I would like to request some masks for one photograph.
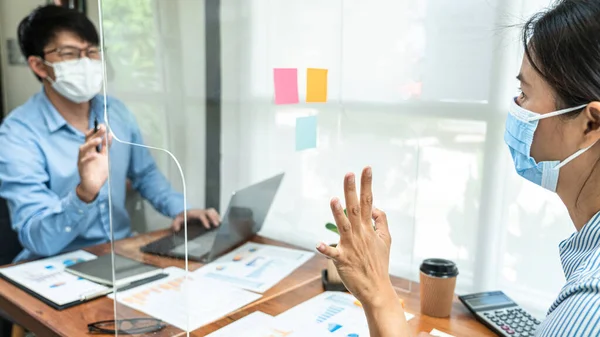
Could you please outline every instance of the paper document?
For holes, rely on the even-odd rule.
[[[360,337],[368,337],[369,333],[368,326],[365,314],[361,306],[357,304],[356,299],[350,294],[339,292],[325,292],[284,312],[276,317],[274,326],[279,329],[295,336],[309,336],[314,337],[327,336]],[[414,317],[413,315],[406,313],[407,319]]]
[[[444,337],[454,337],[454,336],[440,331],[436,329],[433,329],[430,333],[430,335]]]
[[[225,282],[238,287],[260,293],[263,293],[287,276],[304,263],[314,256],[314,253],[306,251],[279,247],[249,242],[209,264],[195,271],[194,274],[202,275],[220,282]]]
[[[319,330],[311,324],[298,328],[292,328],[283,323],[278,323],[276,318],[267,314],[260,312],[255,312],[247,316],[230,324],[207,336],[208,337],[289,337],[294,337],[321,336],[314,333]]]
[[[304,337],[309,336],[314,337],[329,336],[352,337],[369,337],[368,326],[364,312],[352,295],[338,292],[326,292],[290,309],[276,317],[260,312],[255,312],[207,336],[208,337]],[[411,314],[406,313],[407,320],[415,316]]]
[[[174,267],[169,267],[164,270],[170,276],[126,291],[119,291],[116,296],[118,302],[168,323],[185,331],[193,331],[222,317],[260,298],[261,295],[250,292],[210,279],[190,273],[187,280],[185,276],[185,270]],[[115,295],[111,293],[110,298],[115,299]]]
[[[89,261],[97,258],[96,256],[84,251],[77,251],[53,257],[30,262],[0,269],[0,273],[26,288],[27,288],[60,306],[81,300],[82,296],[93,294],[105,290],[110,289],[106,287],[66,272],[65,268],[79,262]]]
[[[270,328],[273,326],[274,317],[259,311],[257,311],[246,316],[206,336],[207,337],[237,337],[241,336],[248,337],[275,337],[276,331]]]

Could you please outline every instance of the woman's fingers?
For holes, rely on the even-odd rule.
[[[353,173],[349,173],[345,176],[344,183],[344,188],[346,205],[347,215],[353,230],[359,231],[360,229],[361,213],[359,201],[357,194],[356,189],[355,177]]]
[[[333,198],[330,204],[331,208],[340,236],[340,241],[343,242],[351,240],[352,234],[352,226],[349,220],[344,213],[343,208],[338,198]]]
[[[336,247],[332,247],[323,243],[319,243],[316,248],[320,253],[334,260],[338,259],[340,254],[338,249]]]
[[[368,229],[372,231],[372,206],[373,202],[372,185],[372,171],[370,167],[367,167],[363,169],[361,177],[360,204],[361,218],[363,226]]]
[[[376,208],[374,208],[372,212],[372,217],[375,223],[376,231],[382,234],[389,240],[388,244],[392,243],[391,242],[391,236],[389,232],[389,228],[386,213]]]

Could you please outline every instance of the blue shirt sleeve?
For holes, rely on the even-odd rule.
[[[571,290],[570,293],[552,313],[545,320],[536,333],[535,337],[544,337],[557,336],[566,337],[589,336],[600,336],[600,279],[592,277],[582,281]]]
[[[32,134],[24,127],[15,122],[0,129],[0,182],[0,197],[7,200],[13,229],[17,232],[22,246],[37,255],[42,256],[51,256],[59,253],[84,230],[84,219],[95,203],[86,204],[79,199],[74,190],[67,195],[61,198],[47,187],[49,177],[45,167],[44,156]]]
[[[182,194],[174,190],[169,182],[163,174],[159,170],[148,148],[139,146],[131,146],[131,161],[129,167],[128,177],[132,183],[132,187],[136,190],[146,199],[150,202],[155,209],[164,215],[173,218],[184,211],[184,199]],[[140,130],[134,117],[130,114],[131,118],[132,138],[131,142],[135,144],[144,144]]]

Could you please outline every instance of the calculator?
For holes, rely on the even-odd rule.
[[[533,337],[541,322],[523,309],[501,291],[494,291],[458,296],[461,301],[476,317],[480,321],[500,336],[513,337]]]

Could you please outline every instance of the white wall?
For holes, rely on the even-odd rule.
[[[6,48],[7,39],[17,39],[17,29],[19,22],[35,8],[40,5],[46,2],[43,0],[22,0],[16,1],[4,0],[0,2],[0,49],[2,64],[3,87],[5,98],[4,102],[5,106],[4,109],[7,113],[27,100],[31,95],[40,90],[41,87],[39,82],[32,73],[27,66],[8,64],[8,52]]]

